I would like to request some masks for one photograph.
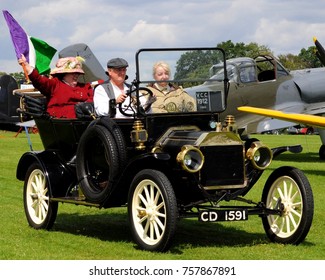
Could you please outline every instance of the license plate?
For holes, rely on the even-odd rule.
[[[234,210],[212,210],[200,211],[199,214],[199,221],[204,222],[208,222],[227,221],[236,221],[247,220],[248,218],[248,213],[247,209],[236,209]]]

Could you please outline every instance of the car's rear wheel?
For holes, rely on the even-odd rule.
[[[24,208],[26,217],[30,226],[36,229],[50,229],[53,225],[57,216],[58,204],[57,202],[50,201],[50,195],[49,186],[46,177],[42,168],[39,163],[33,163],[29,168],[26,174],[23,193],[24,197]]]
[[[262,220],[265,231],[270,240],[276,242],[288,244],[298,244],[304,240],[308,233],[312,224],[314,209],[314,203],[312,191],[308,180],[301,170],[291,167],[282,167],[275,170],[268,179],[265,185],[262,196],[262,202],[264,202],[267,208],[280,210],[280,215],[268,215],[262,216]]]
[[[168,249],[175,232],[177,224],[178,214],[176,198],[171,184],[168,178],[160,171],[149,169],[141,171],[135,176],[130,188],[128,204],[128,212],[132,234],[136,243],[143,249],[151,251],[164,251]]]

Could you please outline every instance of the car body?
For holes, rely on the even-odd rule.
[[[100,208],[127,207],[130,227],[133,239],[140,248],[151,251],[166,251],[171,245],[180,218],[196,218],[202,227],[207,222],[247,220],[250,215],[260,215],[267,235],[273,242],[298,244],[304,240],[312,223],[313,213],[313,197],[311,187],[304,173],[295,167],[284,166],[273,171],[265,184],[261,201],[254,202],[245,197],[259,179],[274,157],[285,151],[300,152],[301,146],[269,148],[257,139],[241,135],[236,126],[236,120],[231,114],[220,120],[220,114],[225,110],[228,86],[227,75],[222,82],[224,87],[217,91],[196,91],[196,108],[195,112],[144,113],[140,105],[140,96],[153,94],[144,86],[149,82],[153,82],[148,71],[157,59],[176,62],[184,52],[210,51],[217,52],[226,67],[224,50],[217,48],[177,48],[175,49],[142,49],[137,52],[135,57],[137,69],[136,78],[129,93],[133,100],[132,104],[116,107],[124,114],[131,106],[134,113],[123,118],[103,117],[76,119],[55,119],[46,114],[43,106],[37,106],[38,110],[31,110],[31,104],[42,104],[42,99],[36,100],[25,94],[21,95],[23,107],[19,110],[25,115],[34,118],[44,146],[43,151],[29,151],[22,155],[17,167],[17,178],[24,182],[24,208],[29,225],[37,229],[41,228],[48,229],[54,225],[59,202]],[[244,201],[245,207],[236,206],[236,201]],[[179,83],[190,82],[186,80],[170,80]],[[202,75],[196,81],[202,84]],[[203,80],[212,79],[207,75]]]

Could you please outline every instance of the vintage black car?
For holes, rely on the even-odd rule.
[[[196,217],[203,227],[205,222],[232,221],[247,220],[250,215],[260,215],[267,236],[274,242],[298,244],[304,240],[308,233],[312,223],[314,208],[312,189],[306,176],[295,167],[285,166],[276,169],[267,179],[260,200],[255,202],[245,197],[259,179],[274,157],[285,151],[300,152],[301,146],[269,148],[255,138],[250,138],[236,128],[236,120],[230,114],[222,121],[218,115],[226,109],[228,82],[227,76],[212,82],[223,83],[223,91],[200,91],[200,87],[196,87],[196,112],[177,111],[166,113],[145,112],[139,101],[141,96],[151,96],[152,92],[145,85],[152,81],[151,68],[156,60],[166,60],[178,75],[169,81],[188,88],[209,80],[208,69],[214,64],[225,61],[225,52],[220,48],[140,49],[135,56],[136,75],[129,93],[132,97],[133,103],[115,108],[127,116],[123,118],[87,116],[79,119],[55,119],[46,114],[41,97],[21,94],[22,104],[20,111],[24,117],[31,117],[35,120],[44,147],[44,151],[29,151],[22,155],[17,168],[17,178],[24,182],[24,208],[29,225],[36,229],[50,229],[54,224],[60,202],[102,208],[127,206],[131,233],[135,241],[141,249],[153,251],[166,251],[171,245],[179,219]],[[202,53],[211,55],[214,60],[210,63],[202,60],[202,66],[192,69],[181,62],[185,55],[199,61]],[[128,113],[131,107],[134,113]]]

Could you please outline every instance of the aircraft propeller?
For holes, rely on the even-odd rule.
[[[318,40],[317,39],[316,37],[313,37],[314,42],[317,50],[316,53],[316,55],[324,66],[325,66],[325,50]]]

